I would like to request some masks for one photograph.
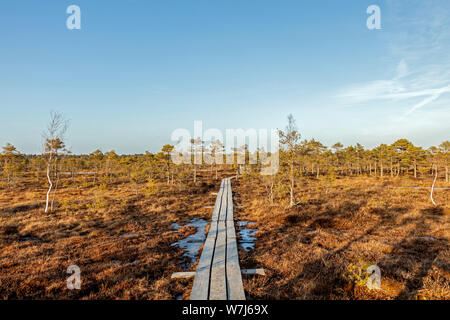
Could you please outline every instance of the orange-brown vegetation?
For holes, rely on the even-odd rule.
[[[449,249],[450,211],[449,191],[435,190],[436,207],[429,201],[429,189],[394,189],[373,187],[384,185],[429,185],[430,181],[405,178],[339,177],[330,182],[312,177],[298,178],[296,186],[296,205],[290,208],[286,189],[276,188],[273,204],[269,202],[267,187],[262,177],[245,173],[232,183],[234,193],[235,219],[257,222],[250,227],[258,228],[256,248],[248,252],[238,249],[242,268],[264,268],[267,276],[243,276],[247,299],[450,299]],[[175,222],[183,226],[192,218],[210,219],[215,196],[220,180],[212,179],[208,170],[199,173],[198,184],[168,185],[163,181],[157,182],[157,193],[135,192],[135,184],[118,178],[100,190],[92,179],[63,177],[58,194],[58,202],[53,212],[43,213],[45,188],[30,177],[18,181],[17,186],[2,189],[0,200],[0,298],[5,299],[162,299],[188,298],[193,280],[170,280],[171,273],[182,270],[183,251],[170,245],[196,231],[186,226],[175,232],[170,225]],[[373,264],[378,265],[382,273],[381,290],[369,290],[363,285],[366,267]],[[67,290],[67,266],[77,264],[82,272],[82,290]],[[232,173],[220,171],[221,177]]]
[[[321,180],[310,178],[299,179],[295,191],[299,201],[291,208],[286,196],[276,199],[272,205],[267,201],[267,191],[260,178],[241,179],[234,183],[235,200],[239,205],[235,215],[238,219],[254,221],[258,230],[255,250],[248,252],[240,251],[241,268],[265,268],[266,277],[243,278],[247,297],[253,299],[450,299],[450,195],[448,190],[437,192],[434,197],[440,206],[434,207],[429,200],[429,189],[395,189],[372,187],[376,185],[430,185],[429,181],[404,178],[400,179],[388,179],[347,177],[337,179],[326,187]],[[363,283],[368,265],[378,265],[381,270],[381,290],[369,290]]]
[[[213,204],[215,199],[209,191],[216,185],[202,181],[197,186],[187,185],[182,188],[158,183],[158,194],[148,195],[143,193],[136,195],[134,184],[118,181],[100,191],[91,184],[80,186],[85,181],[81,179],[70,186],[60,188],[58,195],[60,201],[53,212],[44,214],[46,188],[29,179],[20,181],[17,188],[2,189],[0,195],[0,299],[173,299],[187,291],[188,282],[170,281],[171,272],[180,271],[179,263],[182,259],[183,250],[169,245],[195,231],[188,227],[175,232],[169,225],[174,222],[183,223],[194,217],[207,219],[210,214],[209,210],[204,208],[206,204]],[[74,264],[81,268],[81,290],[68,290],[66,286],[67,267]]]
[[[174,164],[171,160],[172,145],[165,145],[158,154],[118,155],[113,150],[107,153],[97,150],[88,155],[71,155],[64,147],[63,140],[47,139],[47,143],[54,142],[42,155],[23,155],[13,145],[7,144],[0,155],[0,299],[171,299],[188,297],[193,280],[170,280],[171,273],[182,270],[183,250],[170,245],[196,232],[195,228],[185,225],[193,218],[209,220],[221,177],[236,175],[238,179],[232,181],[236,211],[235,219],[255,222],[248,227],[258,228],[256,248],[248,252],[240,248],[241,268],[265,268],[267,276],[244,276],[244,288],[249,299],[450,299],[449,273],[450,201],[449,181],[450,141],[425,150],[404,139],[369,150],[358,144],[345,148],[338,142],[329,149],[314,139],[301,141],[293,118],[289,116],[289,126],[280,135],[281,146],[279,168],[272,176],[261,176],[260,171],[266,164],[258,157],[256,163],[249,164],[250,152],[246,145],[234,150],[234,164]],[[376,265],[381,269],[381,290],[369,290],[365,285],[367,266]],[[66,288],[67,269],[72,264],[81,268],[82,282],[80,291]],[[222,142],[205,147],[201,139],[192,141],[196,154],[202,156],[207,150],[225,157]],[[423,189],[395,189],[399,186],[419,186]],[[246,165],[238,163],[239,152],[247,161]],[[174,231],[172,222],[184,227]],[[436,187],[431,197],[431,185]]]

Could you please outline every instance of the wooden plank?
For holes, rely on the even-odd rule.
[[[263,268],[258,268],[260,269],[243,269],[241,270],[241,274],[248,275],[261,275],[265,276],[265,272]]]
[[[227,242],[227,259],[226,264],[228,300],[245,300],[245,293],[243,287],[241,272],[239,264],[237,245],[236,238],[231,239],[231,241]]]
[[[224,189],[224,182],[222,181],[220,186],[219,189],[216,199],[212,215],[212,221],[217,220],[218,220],[222,197]]]
[[[227,186],[227,179],[224,179],[224,183],[223,194],[222,194],[220,210],[218,218],[219,221],[225,221],[227,212],[226,210],[227,208],[227,195],[228,191]]]
[[[212,221],[214,221],[218,220],[219,216],[219,213],[221,205],[222,198],[225,186],[224,184],[225,184],[224,180],[222,180],[217,196],[213,212],[212,217]]]
[[[227,295],[226,266],[226,230],[224,221],[219,221],[218,225],[218,229],[216,243],[214,253],[213,261],[211,269],[211,276],[210,287],[209,300],[227,300]]]
[[[227,233],[227,241],[230,242],[234,240],[235,242],[236,240],[236,234],[234,224],[234,222],[227,221],[226,223]]]
[[[213,238],[215,241],[217,234],[218,221],[213,221],[210,223],[210,227],[208,233],[207,238]]]
[[[236,234],[234,224],[234,217],[233,202],[231,186],[231,179],[228,180],[227,207],[227,259],[226,263],[227,279],[227,291],[228,299],[233,300],[245,300],[245,294],[242,281],[241,271],[239,263],[238,251],[237,247]]]
[[[208,236],[205,242],[200,259],[198,264],[191,293],[190,300],[207,300],[209,291],[210,275],[212,259],[214,252],[215,242],[215,238]]]
[[[171,276],[172,279],[189,278],[194,277],[196,273],[197,272],[174,272]]]
[[[234,220],[233,200],[232,197],[231,182],[229,178],[227,188],[228,186],[227,201],[227,216],[226,220],[229,222],[233,222]]]

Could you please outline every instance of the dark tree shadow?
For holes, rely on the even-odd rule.
[[[428,274],[443,246],[448,248],[448,241],[444,239],[435,239],[424,236],[432,230],[426,220],[439,221],[439,217],[442,213],[442,209],[438,208],[423,209],[419,218],[405,218],[398,222],[398,218],[410,211],[411,207],[396,207],[394,208],[373,210],[373,212],[382,219],[369,228],[361,235],[349,241],[338,249],[326,253],[319,258],[304,265],[302,273],[288,282],[286,286],[294,285],[300,281],[313,281],[314,283],[310,291],[313,297],[328,299],[332,297],[333,291],[324,279],[328,277],[328,281],[334,281],[333,287],[342,289],[345,285],[345,280],[339,277],[333,279],[331,275],[336,275],[345,267],[339,264],[337,257],[349,249],[353,244],[361,241],[369,235],[377,231],[388,232],[414,222],[414,228],[403,239],[393,246],[392,252],[376,263],[382,270],[394,270],[394,277],[403,278],[395,270],[405,271],[412,274],[407,280],[401,292],[397,295],[395,299],[411,299],[416,297],[419,290],[423,288],[424,279]],[[334,214],[327,218],[316,218],[309,226],[333,227],[335,219],[344,215],[342,214]],[[302,242],[307,244],[311,243],[312,237],[305,237]],[[340,212],[341,207],[335,212]]]

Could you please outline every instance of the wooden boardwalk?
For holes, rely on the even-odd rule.
[[[222,180],[215,204],[209,231],[206,239],[195,275],[193,286],[190,297],[191,300],[245,300],[245,296],[239,262],[233,214],[233,204],[230,177]]]

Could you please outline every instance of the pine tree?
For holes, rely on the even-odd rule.
[[[13,177],[18,173],[19,169],[19,165],[18,161],[21,155],[20,154],[17,150],[16,147],[9,143],[7,143],[3,148],[2,146],[3,152],[2,150],[1,155],[3,162],[3,171],[6,176],[7,181],[7,185],[10,186],[11,182],[13,181]]]
[[[298,143],[301,137],[300,133],[299,133],[293,116],[289,114],[288,119],[288,124],[285,129],[285,131],[279,130],[280,142],[285,149],[288,154],[289,169],[290,189],[290,205],[291,207],[295,205],[295,197],[294,193],[295,181],[295,176],[294,172],[295,160],[298,149]]]

